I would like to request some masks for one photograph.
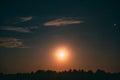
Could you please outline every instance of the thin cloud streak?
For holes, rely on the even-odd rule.
[[[44,23],[44,26],[61,26],[68,25],[79,24],[83,23],[83,21],[72,19],[58,19],[54,20]]]
[[[24,22],[32,20],[33,17],[31,16],[27,17],[20,17],[21,21]]]
[[[9,48],[25,48],[25,46],[22,41],[21,39],[11,38],[0,38],[0,47]]]
[[[21,27],[9,26],[5,26],[0,29],[1,30],[5,30],[14,31],[26,33],[30,33],[31,32],[30,29]]]

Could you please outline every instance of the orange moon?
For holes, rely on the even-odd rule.
[[[58,52],[58,57],[59,59],[63,59],[67,56],[64,54],[66,54],[64,50],[62,50]]]
[[[59,48],[56,52],[56,58],[60,61],[65,61],[68,57],[68,51],[64,48]]]

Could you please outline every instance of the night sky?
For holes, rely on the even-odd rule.
[[[28,72],[38,70],[40,69],[45,70],[54,70],[58,71],[72,69],[77,69],[92,70],[94,71],[98,69],[102,69],[108,72],[120,72],[120,11],[119,0],[63,0],[9,0],[0,0],[0,72],[10,73],[23,72]],[[54,55],[57,48],[62,47],[67,48],[69,57],[70,58],[65,61],[58,62]]]

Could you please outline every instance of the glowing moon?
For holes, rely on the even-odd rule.
[[[57,50],[56,55],[57,59],[61,61],[62,60],[66,61],[65,60],[67,59],[68,55],[68,53],[66,49],[62,48],[61,48]]]
[[[65,51],[62,51],[62,50],[58,52],[58,57],[59,59],[63,59],[67,56],[65,56]]]

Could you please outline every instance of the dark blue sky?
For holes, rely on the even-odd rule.
[[[61,1],[53,0],[12,0],[1,0],[0,3],[0,72],[5,72],[9,73],[14,72],[27,72],[36,70],[41,69],[48,69],[57,70],[56,65],[52,59],[51,55],[54,54],[50,51],[54,51],[54,47],[58,47],[58,45],[63,45],[70,48],[71,49],[71,53],[69,54],[73,56],[73,57],[66,65],[62,65],[66,67],[62,69],[64,70],[70,68],[90,70],[89,69],[96,71],[95,70],[99,68],[107,71],[114,72],[119,72],[120,70],[120,62],[119,64],[120,56],[120,20],[119,1],[117,0],[77,0],[65,0]],[[55,64],[51,64],[51,62],[53,63]],[[26,67],[29,66],[29,68]]]

